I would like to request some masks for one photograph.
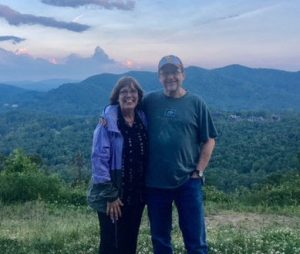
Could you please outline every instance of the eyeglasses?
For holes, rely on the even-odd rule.
[[[138,91],[134,89],[129,89],[131,90],[125,89],[121,90],[120,89],[119,95],[125,96],[126,95],[130,94],[134,95],[138,94]]]
[[[183,72],[179,70],[176,71],[160,71],[160,75],[164,77],[166,77],[170,75],[177,76],[181,73]]]

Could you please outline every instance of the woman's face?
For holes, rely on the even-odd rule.
[[[121,109],[126,110],[134,110],[136,107],[138,103],[138,91],[132,84],[124,87],[120,90],[118,99]]]

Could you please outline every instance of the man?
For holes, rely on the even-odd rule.
[[[177,208],[180,228],[183,236],[185,247],[188,254],[203,254],[208,253],[205,224],[202,187],[204,178],[203,174],[207,166],[214,148],[217,132],[205,103],[197,96],[190,93],[182,87],[185,76],[183,65],[178,57],[172,55],[161,58],[158,67],[160,81],[163,86],[163,91],[153,92],[147,95],[144,100],[143,105],[148,121],[149,145],[149,164],[146,177],[148,210],[154,254],[169,254],[173,253],[171,241],[172,219],[172,207],[173,201]]]

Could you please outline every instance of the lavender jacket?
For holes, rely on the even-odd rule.
[[[107,202],[111,202],[122,196],[122,166],[123,144],[123,137],[118,127],[117,120],[118,122],[118,105],[109,105],[104,110],[103,116],[107,122],[106,126],[99,124],[96,127],[93,137],[92,154],[91,158],[92,162],[92,179],[88,194],[88,200],[89,206],[97,210],[98,211],[105,212]],[[141,111],[136,112],[146,127],[146,121],[145,114]]]

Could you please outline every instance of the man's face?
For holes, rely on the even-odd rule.
[[[165,92],[170,95],[175,94],[179,91],[181,87],[185,77],[184,74],[181,69],[174,65],[170,64],[167,64],[161,68],[159,72],[159,77],[160,81],[164,87]]]

